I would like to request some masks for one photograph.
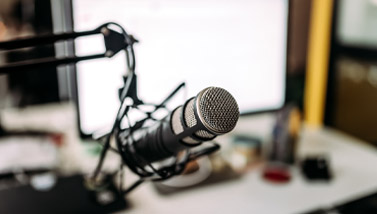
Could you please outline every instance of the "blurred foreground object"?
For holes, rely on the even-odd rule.
[[[261,161],[261,145],[262,143],[260,139],[256,137],[252,137],[244,135],[237,135],[232,138],[229,159],[229,163],[232,168],[236,171],[240,172],[245,172],[246,170],[251,168]]]
[[[17,140],[17,133],[25,133],[24,141],[27,141],[27,133],[32,132],[45,133],[46,135],[57,136],[61,136],[61,142],[58,150],[58,154],[61,161],[58,167],[61,172],[70,173],[81,171],[80,163],[82,152],[82,148],[79,143],[76,119],[76,113],[74,105],[66,103],[68,104],[54,104],[35,106],[19,109],[5,109],[0,112],[0,123],[5,132]]]
[[[0,138],[0,174],[12,173],[16,173],[24,171],[44,169],[47,170],[51,170],[57,168],[58,162],[58,149],[57,142],[53,140],[53,138],[47,135],[40,135],[35,136],[29,135],[31,136],[14,136],[4,137]]]
[[[83,145],[80,141],[78,133],[75,108],[72,103],[26,107],[22,109],[6,109],[0,112],[0,122],[5,132],[0,139],[0,213],[107,213],[122,209],[126,206],[123,196],[117,190],[113,181],[108,179],[107,185],[94,189],[85,186],[84,178],[81,174],[89,173],[94,167],[95,159],[89,157],[85,152]],[[114,170],[109,166],[107,170]]]

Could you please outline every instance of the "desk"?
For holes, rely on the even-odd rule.
[[[261,168],[254,170],[237,180],[196,188],[178,193],[165,196],[159,194],[150,182],[143,184],[126,197],[133,207],[119,213],[143,214],[154,213],[177,213],[181,214],[210,213],[256,213],[260,214],[269,213],[290,213],[302,213],[315,209],[345,202],[377,191],[377,150],[361,141],[353,138],[334,130],[326,128],[314,131],[304,126],[298,145],[298,156],[304,157],[308,154],[319,153],[326,153],[330,157],[334,178],[330,183],[311,183],[306,181],[297,169],[293,171],[293,178],[289,184],[275,185],[264,181],[261,177]],[[30,128],[39,127],[45,128],[49,123],[48,130],[68,130],[67,141],[71,146],[68,145],[65,153],[69,159],[66,165],[72,168],[79,168],[91,173],[97,163],[98,157],[86,158],[75,139],[74,112],[70,106],[56,108],[52,113],[44,108],[38,108],[38,113],[36,110],[30,111],[15,112],[7,117],[3,116],[3,123],[11,127],[21,127],[26,121]],[[247,134],[261,138],[264,142],[268,142],[275,119],[273,114],[263,114],[254,116],[242,117],[234,131],[230,134],[216,138],[225,148],[232,134]],[[113,163],[109,160],[109,166],[103,167],[109,170],[111,165],[117,167],[118,155]],[[59,127],[48,122],[52,119],[59,122]],[[80,168],[74,164],[81,164]]]
[[[331,129],[325,128],[314,131],[304,126],[299,144],[298,155],[303,156],[314,153],[326,153],[330,157],[334,178],[330,183],[315,183],[306,181],[297,169],[293,169],[293,180],[287,184],[279,185],[268,183],[261,179],[261,168],[252,171],[238,180],[198,188],[166,196],[158,194],[151,183],[144,184],[129,194],[127,199],[131,203],[132,207],[121,213],[137,214],[156,213],[177,213],[181,214],[208,213],[256,213],[260,214],[269,213],[273,214],[296,213],[301,213],[341,203],[377,191],[377,150],[361,141]],[[242,118],[233,133],[246,133],[259,136],[264,140],[268,139],[274,119],[273,115],[268,114]],[[219,139],[225,143],[229,139],[230,134]]]

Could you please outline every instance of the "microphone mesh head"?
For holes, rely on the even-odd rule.
[[[186,126],[191,127],[195,126],[197,123],[197,121],[194,114],[194,98],[191,98],[187,104],[185,110],[184,114],[185,122]]]
[[[234,98],[229,92],[224,89],[217,87],[210,87],[201,91],[198,96],[196,102],[199,115],[201,122],[211,131],[217,134],[221,134],[229,132],[234,128],[238,120],[239,116],[239,110],[237,102]]]
[[[172,119],[172,127],[174,134],[178,135],[184,131],[183,125],[183,121],[181,121],[181,116],[183,107],[181,106],[180,106],[173,112]],[[184,138],[183,137],[182,141],[189,144],[196,144],[201,142],[199,141],[194,139],[189,136],[188,136]],[[196,125],[196,119],[195,121],[191,121],[190,124],[192,126],[188,126],[191,127],[195,125]]]
[[[195,136],[203,139],[201,140],[212,139],[217,135],[226,133],[232,130],[238,121],[239,115],[238,105],[232,95],[224,89],[216,87],[211,87],[203,90],[196,97],[189,100],[184,108],[181,106],[174,111],[172,115],[172,127],[174,134],[178,135],[184,131],[184,125],[191,128],[195,126],[199,123],[203,124],[205,128],[204,130],[199,130],[194,133]],[[185,143],[192,144],[196,144],[201,142],[189,136],[182,139]],[[195,116],[195,109],[198,116],[199,122]],[[183,114],[183,122],[182,119],[182,112]]]
[[[176,134],[177,135],[184,131],[183,126],[181,121],[182,107],[182,106],[178,107],[173,113],[172,118],[172,123],[171,121],[173,131],[175,135]]]
[[[194,114],[194,103],[195,99],[193,97],[188,103],[185,109],[185,113],[184,115],[186,126],[191,127],[195,126],[197,123],[197,121]],[[214,137],[215,135],[212,134],[204,130],[199,130],[195,132],[195,136],[196,135],[203,138],[209,139]]]

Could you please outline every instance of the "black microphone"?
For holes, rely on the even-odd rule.
[[[224,134],[230,132],[235,126],[239,117],[239,110],[237,102],[231,94],[224,89],[217,87],[210,87],[203,90],[195,97],[189,99],[183,105],[178,107],[169,115],[154,125],[146,129],[140,130],[134,133],[133,137],[135,140],[133,145],[135,153],[146,161],[151,162],[159,161],[171,157],[176,156],[180,151],[200,145],[204,141],[208,141],[213,139],[218,135]],[[122,132],[117,136],[117,140],[123,141],[128,139],[122,138]]]

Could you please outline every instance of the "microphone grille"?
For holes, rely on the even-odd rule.
[[[185,123],[188,127],[192,127],[196,125],[197,123],[194,112],[194,103],[195,99],[193,97],[188,103],[185,109],[184,117],[185,119]],[[212,134],[204,130],[199,130],[195,132],[196,135],[200,137],[209,139],[214,137],[215,135]]]
[[[200,92],[197,98],[197,106],[200,119],[207,128],[215,133],[220,134],[226,133],[231,131],[235,126],[238,120],[239,116],[239,110],[237,102],[234,98],[229,92],[224,89],[217,87],[210,87],[205,89]]]

